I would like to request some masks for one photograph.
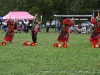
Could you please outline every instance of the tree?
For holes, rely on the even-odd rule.
[[[100,1],[100,0],[0,0],[0,16],[4,16],[5,15],[10,11],[26,11],[33,15],[37,13],[40,15],[42,14],[43,16],[43,20],[51,20],[53,19],[53,15],[56,14],[66,14],[64,15],[69,14],[91,14],[93,9],[96,10],[94,9],[98,10],[100,7],[99,5]]]

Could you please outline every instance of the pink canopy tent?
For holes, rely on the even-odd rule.
[[[27,12],[25,11],[12,11],[10,12],[2,18],[5,20],[6,18],[6,20],[9,19],[15,20],[13,19],[22,20],[24,19],[31,20],[35,17],[33,16]]]

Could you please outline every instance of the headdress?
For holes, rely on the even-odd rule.
[[[96,19],[92,19],[91,23],[95,24],[94,25],[98,23],[96,22],[100,22],[100,16],[97,16]]]
[[[63,25],[66,25],[71,26],[75,23],[73,21],[67,18],[63,20]]]
[[[66,18],[66,19],[63,20],[63,25],[64,25],[68,24],[68,20],[70,20]]]

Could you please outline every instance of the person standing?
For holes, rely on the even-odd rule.
[[[32,35],[31,33],[32,37],[32,41],[36,44],[37,42],[37,37],[38,29],[42,22],[42,14],[40,17],[40,21],[37,17],[37,14],[36,14],[34,19],[33,20],[34,24],[31,31]]]
[[[18,25],[17,23],[17,30],[20,34],[22,31],[22,21],[19,21]]]
[[[4,33],[5,32],[7,32],[8,28],[7,20],[3,22]]]
[[[24,25],[24,29],[25,33],[28,33],[29,31],[29,27],[28,29],[29,23],[29,21],[27,20],[23,20]]]
[[[49,32],[50,24],[50,22],[48,20],[46,23],[46,32]]]

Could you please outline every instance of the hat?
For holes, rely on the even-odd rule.
[[[92,19],[91,23],[96,24],[97,24],[97,20],[96,19]]]
[[[70,19],[68,26],[69,24],[69,28],[70,27],[75,23],[71,20]]]
[[[63,20],[63,25],[64,25],[68,24],[69,18],[68,20],[67,18]]]

